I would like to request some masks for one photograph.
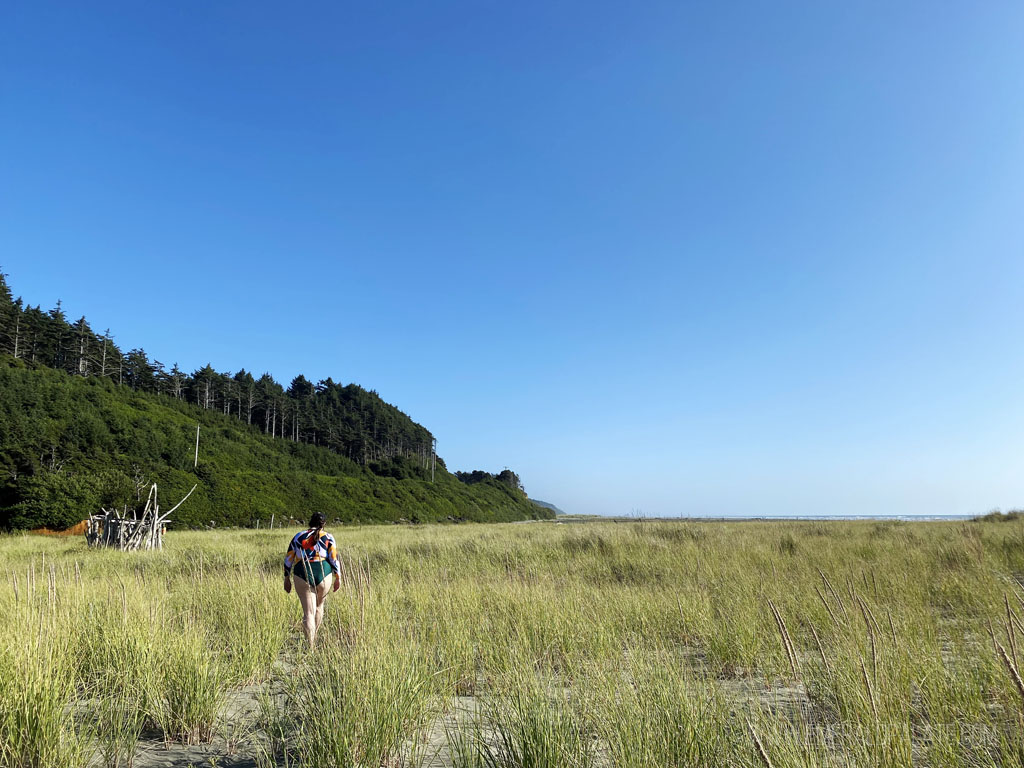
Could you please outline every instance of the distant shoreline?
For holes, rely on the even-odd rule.
[[[916,522],[966,521],[979,517],[971,514],[959,514],[955,515],[852,515],[788,516],[781,515],[769,516],[695,516],[649,517],[582,515],[558,515],[554,521],[566,523],[609,522],[639,523],[644,522],[785,522],[799,521],[816,522],[841,521],[883,521]]]

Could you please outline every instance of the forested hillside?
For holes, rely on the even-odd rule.
[[[196,482],[200,487],[175,516],[178,525],[252,525],[258,520],[307,517],[311,509],[324,511],[332,521],[508,520],[550,516],[549,511],[530,503],[515,473],[462,472],[465,482],[448,472],[442,459],[433,457],[434,441],[430,432],[369,390],[328,380],[312,383],[300,374],[285,388],[266,373],[257,378],[247,371],[220,374],[210,364],[189,374],[151,359],[142,348],[123,352],[108,333],[95,334],[84,317],[69,323],[59,306],[47,312],[14,299],[4,276],[0,278],[0,528],[65,527],[106,506],[134,503],[144,484],[156,481],[166,502],[178,499]],[[202,432],[198,466],[194,466],[196,424]]]

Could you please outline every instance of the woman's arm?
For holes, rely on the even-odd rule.
[[[337,553],[336,543],[332,535],[327,534],[327,558],[335,574],[333,587],[333,591],[337,591],[340,587],[340,581],[341,571]]]
[[[284,589],[286,593],[290,593],[291,589],[291,571],[296,561],[296,554],[294,548],[294,539],[290,543],[284,559]]]

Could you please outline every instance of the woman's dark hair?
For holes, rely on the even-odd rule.
[[[324,514],[320,512],[316,512],[311,516],[309,524],[311,528],[323,528],[326,523],[326,518]]]

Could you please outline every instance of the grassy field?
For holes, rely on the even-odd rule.
[[[291,531],[171,533],[162,553],[87,552],[83,540],[27,536],[0,536],[0,766],[155,765],[556,767],[591,766],[1024,766],[1024,689],[1017,673],[1024,661],[1024,519],[1010,522],[922,523],[872,522],[661,522],[336,528],[345,567],[344,588],[329,599],[319,648],[311,654],[300,641],[298,600],[282,591],[280,562]]]

